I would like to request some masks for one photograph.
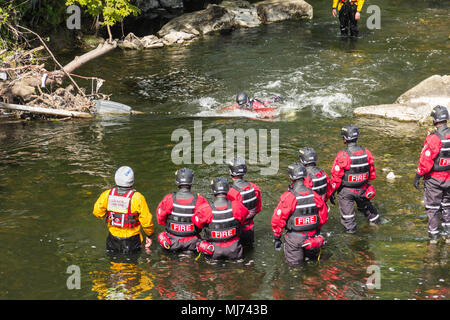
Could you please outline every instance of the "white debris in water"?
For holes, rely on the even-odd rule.
[[[398,177],[394,174],[395,173],[391,171],[391,172],[388,173],[386,177],[388,180],[393,180]]]

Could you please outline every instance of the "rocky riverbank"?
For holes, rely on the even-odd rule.
[[[150,35],[142,37],[138,37],[131,33],[122,41],[117,42],[119,47],[125,49],[145,49],[158,48],[170,45],[187,43],[201,36],[215,32],[229,32],[235,29],[256,27],[265,24],[292,19],[312,19],[313,15],[313,10],[312,6],[303,0],[266,0],[252,4],[246,1],[224,1],[219,4],[209,4],[206,9],[183,14],[172,19],[159,30],[156,35]]]

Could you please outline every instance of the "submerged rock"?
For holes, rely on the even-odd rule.
[[[442,105],[448,108],[450,104],[450,76],[446,75],[442,76],[438,75],[434,75],[420,82],[420,83],[397,98],[393,104],[389,104],[375,105],[356,108],[353,115],[360,116],[377,116],[389,119],[404,121],[417,121],[421,123],[425,122],[429,117],[432,110],[436,105]]]

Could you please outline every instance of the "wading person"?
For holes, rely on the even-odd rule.
[[[442,106],[436,106],[431,113],[431,117],[436,128],[435,132],[428,135],[425,140],[423,148],[421,152],[414,182],[414,188],[419,189],[420,178],[424,178],[424,204],[428,219],[428,234],[430,239],[430,243],[436,243],[439,239],[439,225],[442,217],[442,224],[444,232],[446,236],[446,243],[450,243],[450,130],[447,126],[447,121],[449,118],[448,110]]]
[[[178,187],[178,191],[166,195],[157,207],[157,220],[158,224],[165,226],[166,231],[162,232],[158,235],[158,240],[162,247],[169,251],[174,251],[188,254],[196,252],[196,243],[200,240],[199,231],[192,222],[191,219],[196,209],[202,204],[207,203],[207,200],[199,194],[192,194],[191,189],[194,179],[194,174],[192,170],[188,168],[183,168],[176,171],[176,175],[175,182]]]
[[[348,36],[348,35],[350,29],[350,37],[358,37],[359,33],[357,25],[358,20],[360,20],[361,12],[364,2],[364,0],[333,0],[332,9],[332,13],[333,17],[339,16],[341,36]]]
[[[320,230],[328,219],[328,208],[320,195],[305,186],[304,181],[307,175],[305,166],[299,163],[294,163],[288,166],[288,172],[292,188],[281,195],[279,202],[273,213],[271,222],[274,238],[274,247],[277,251],[281,250],[282,244],[281,236],[284,229],[287,231],[284,237],[284,253],[286,261],[292,266],[300,264],[304,261],[305,257],[316,257],[320,249],[325,243],[323,236],[320,235]]]
[[[252,246],[254,242],[254,223],[253,219],[257,213],[261,211],[262,207],[261,200],[261,191],[257,185],[244,179],[244,176],[247,172],[247,166],[244,160],[235,157],[228,165],[230,174],[233,182],[228,193],[228,198],[232,201],[239,201],[247,208],[249,212],[241,229],[240,239],[242,244],[245,246]]]
[[[355,233],[357,224],[355,216],[354,203],[356,202],[358,211],[362,212],[372,226],[380,223],[381,219],[377,210],[370,200],[375,196],[375,188],[367,182],[376,179],[376,173],[374,165],[374,159],[371,152],[366,148],[358,145],[357,140],[359,137],[359,129],[353,125],[348,125],[342,128],[341,134],[346,148],[338,152],[333,164],[331,171],[331,184],[333,193],[338,192],[338,201],[342,225],[347,233]]]
[[[299,159],[300,163],[306,167],[307,175],[304,181],[305,186],[309,188],[319,194],[325,202],[327,201],[332,192],[330,180],[328,176],[324,170],[316,166],[318,159],[318,157],[316,152],[313,148],[307,147],[299,150]],[[334,197],[330,200],[334,203]]]
[[[134,172],[129,166],[122,166],[115,172],[115,187],[102,193],[96,202],[94,206],[93,214],[100,219],[106,219],[109,232],[106,242],[106,248],[109,253],[122,253],[126,254],[136,252],[140,250],[143,241],[143,237],[140,231],[141,227],[146,236],[145,247],[148,248],[153,244],[150,237],[153,233],[154,227],[151,214],[144,196],[132,188],[134,184]]]
[[[247,208],[238,201],[230,201],[227,197],[229,190],[229,184],[226,178],[220,177],[211,181],[211,186],[214,197],[214,199],[211,203],[207,203],[200,206],[193,215],[192,220],[196,227],[203,230],[203,240],[197,244],[197,251],[206,254],[207,261],[228,260],[238,260],[242,258],[243,252],[243,248],[239,238],[241,225],[243,225],[248,214]]]

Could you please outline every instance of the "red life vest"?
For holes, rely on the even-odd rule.
[[[247,185],[251,188],[247,190],[243,190],[243,188],[239,188],[236,184],[234,184],[230,187],[233,188],[239,192],[242,198],[242,203],[249,211],[253,211],[256,210],[257,202],[257,198],[256,193],[253,187],[250,182],[247,182]],[[249,224],[253,219],[253,217],[245,220],[245,225]]]
[[[107,221],[110,226],[121,228],[133,228],[140,225],[137,214],[131,212],[131,199],[136,191],[134,190],[130,190],[123,195],[117,194],[117,188],[112,188],[109,193],[107,209],[108,214],[107,217]]]

